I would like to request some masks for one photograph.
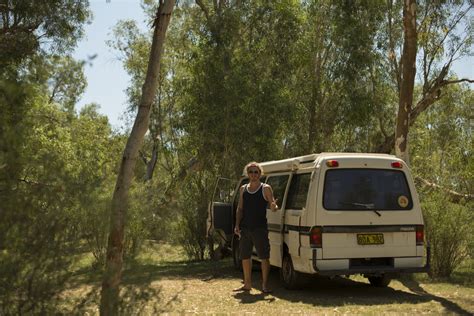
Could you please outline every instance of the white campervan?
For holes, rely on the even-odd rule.
[[[363,274],[374,286],[387,286],[392,276],[398,273],[426,272],[429,268],[429,249],[424,242],[424,224],[418,196],[408,166],[401,160],[392,155],[349,153],[321,153],[281,160],[260,163],[265,173],[262,181],[271,185],[281,208],[275,212],[267,211],[270,246],[270,264],[281,268],[282,280],[287,288],[296,288],[303,274],[340,275]],[[239,267],[238,239],[233,234],[239,187],[248,180],[243,176],[234,191],[233,202],[212,202],[209,210],[208,227],[218,232],[232,249],[235,265]]]

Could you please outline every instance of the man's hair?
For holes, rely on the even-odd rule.
[[[248,170],[250,167],[254,167],[258,168],[260,172],[260,176],[261,176],[265,173],[263,173],[263,169],[259,163],[254,161],[249,163],[248,163],[245,168],[245,175],[248,176]]]

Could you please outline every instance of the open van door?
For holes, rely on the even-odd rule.
[[[221,239],[220,242],[227,245],[231,240],[233,233],[233,223],[232,198],[234,194],[235,186],[235,181],[223,177],[219,177],[216,182],[213,196],[208,208],[207,229],[207,235],[215,234]]]

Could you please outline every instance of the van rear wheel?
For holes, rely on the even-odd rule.
[[[368,277],[368,279],[371,285],[377,287],[387,287],[391,281],[391,279],[389,276],[385,275],[380,275],[382,276],[372,276]]]
[[[293,263],[290,255],[289,254],[285,254],[283,258],[282,265],[280,272],[281,279],[283,282],[285,288],[290,289],[296,289],[300,287],[301,285],[301,274],[294,269]]]

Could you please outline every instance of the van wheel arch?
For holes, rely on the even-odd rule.
[[[284,244],[283,247],[282,266],[281,264],[280,275],[281,280],[283,283],[284,287],[291,290],[300,288],[303,283],[302,273],[298,272],[294,269],[293,263],[286,244]]]

